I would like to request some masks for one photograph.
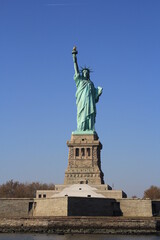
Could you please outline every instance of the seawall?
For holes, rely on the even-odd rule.
[[[114,217],[52,217],[48,218],[0,218],[0,233],[22,232],[39,233],[55,233],[59,234],[80,233],[85,233],[90,234],[88,233],[101,234],[155,234],[160,233],[160,218],[153,218],[155,217],[147,218],[136,218]]]
[[[42,198],[37,198],[33,199],[25,198],[0,198],[0,218],[12,218],[17,217],[21,218],[40,217],[46,217],[83,216],[112,216],[135,217],[145,217],[160,216],[160,200],[154,201],[147,199],[126,199],[128,198],[120,199],[101,198],[85,197],[74,197],[64,196],[66,197]]]

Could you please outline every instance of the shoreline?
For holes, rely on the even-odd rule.
[[[137,234],[135,235],[142,234],[148,235],[151,234],[155,234],[160,235],[160,217],[141,218],[137,218],[115,217],[52,217],[42,218],[38,217],[34,218],[0,218],[0,233],[37,233],[74,234]]]

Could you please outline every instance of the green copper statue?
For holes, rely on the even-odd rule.
[[[78,67],[77,58],[76,56],[78,52],[74,46],[72,52],[74,65],[75,73],[74,78],[76,85],[77,89],[76,94],[77,114],[77,131],[75,132],[79,133],[83,132],[84,134],[84,131],[93,133],[95,131],[96,111],[96,103],[98,102],[99,98],[99,97],[102,93],[102,89],[101,87],[95,88],[93,83],[90,79],[90,69],[85,67],[80,72]]]

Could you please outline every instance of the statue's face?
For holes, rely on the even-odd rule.
[[[89,71],[86,69],[85,68],[82,72],[82,76],[86,79],[89,79]]]

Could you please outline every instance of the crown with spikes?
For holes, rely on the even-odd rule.
[[[86,65],[83,67],[81,67],[80,71],[82,74],[83,70],[87,70],[89,73],[92,72],[93,72],[91,68],[90,67],[86,67]]]

